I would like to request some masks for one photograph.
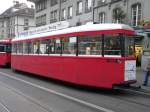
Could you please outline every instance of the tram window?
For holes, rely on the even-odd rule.
[[[55,42],[55,54],[60,54],[61,52],[61,40],[60,39],[56,39]]]
[[[17,53],[20,53],[18,54],[23,53],[23,44],[20,42],[18,42],[17,45]]]
[[[0,52],[5,52],[5,45],[0,45]]]
[[[15,42],[12,46],[12,51],[13,53],[17,53],[17,44]]]
[[[17,44],[16,42],[16,52],[18,55],[19,51],[18,42]]]
[[[12,45],[8,44],[6,46],[6,51],[7,53],[11,53],[11,46]]]
[[[32,46],[32,42],[27,42],[27,48],[28,54],[32,54],[33,53]]]
[[[27,42],[23,42],[23,54],[28,54],[28,43]]]
[[[49,42],[50,42],[49,45],[49,54],[55,54],[55,39],[50,39]]]
[[[40,54],[48,54],[49,49],[48,51],[49,48],[48,45],[48,40],[41,40],[40,43]]]
[[[120,37],[118,35],[120,34],[107,34],[106,36],[105,34],[104,41],[104,55],[121,55],[121,50]]]
[[[33,42],[33,46],[32,50],[33,48],[33,53],[36,54],[37,54],[41,53],[40,48],[40,44],[39,40],[37,40]]]
[[[94,36],[83,36],[79,37],[79,55],[101,55],[102,53],[101,54],[102,50],[102,36],[101,35],[98,35]]]
[[[66,37],[62,39],[63,55],[64,54],[76,54],[76,50],[77,46],[76,48],[77,37]]]
[[[135,55],[134,44],[134,37],[130,37],[132,36],[128,37],[130,36],[126,37],[125,40],[125,56],[134,56]]]

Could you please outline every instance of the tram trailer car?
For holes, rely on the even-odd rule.
[[[2,39],[4,40],[0,40],[0,66],[5,66],[6,67],[10,66],[11,62],[11,39]]]
[[[13,39],[12,42],[13,46],[12,61],[11,67],[16,70],[27,72],[64,81],[69,82],[76,84],[104,88],[113,88],[114,85],[128,85],[136,82],[136,61],[134,55],[134,49],[130,46],[134,46],[134,35],[135,33],[133,29],[126,25],[120,24],[90,24],[76,27],[68,28],[56,31],[49,32],[41,34],[37,34],[32,36],[20,38]]]

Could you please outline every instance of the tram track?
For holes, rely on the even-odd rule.
[[[53,111],[47,108],[45,108],[44,104],[41,104],[38,100],[31,98],[31,97],[24,94],[18,90],[7,85],[1,82],[0,83],[0,84],[4,86],[6,88],[21,96],[30,102],[31,102],[37,105],[42,108],[47,112],[53,112]],[[7,109],[5,105],[3,105],[6,109]],[[6,112],[10,112],[12,111],[8,111]],[[2,104],[1,102],[0,104]]]
[[[150,91],[143,89],[139,87],[134,87],[132,86],[129,88],[124,87],[126,88],[117,88],[116,90],[120,92],[121,93],[125,92],[126,93],[128,94],[139,95],[142,97],[144,97],[149,98],[150,96]],[[134,100],[127,98],[126,98],[119,96],[115,96],[115,98],[117,98],[121,100],[136,104],[144,106],[149,108],[150,106],[150,105],[142,103],[139,101],[135,101],[135,98]]]
[[[150,97],[150,91],[142,88],[140,86],[138,87],[130,86],[130,87],[116,88],[114,89],[122,90],[123,91],[135,93],[143,96],[143,95],[146,96]]]
[[[54,90],[52,90],[48,88],[35,84],[32,83],[25,80],[23,80],[13,76],[9,76],[7,73],[1,72],[0,73],[0,74],[4,75],[10,78],[15,80],[20,81],[26,84],[37,88],[45,91],[55,95],[66,99],[67,100],[69,100],[77,103],[81,105],[85,105],[84,106],[98,111],[103,112],[114,112],[113,110],[105,108],[95,104],[91,103],[75,97],[71,96],[70,96],[66,94],[61,93]],[[33,102],[38,103],[38,105],[42,105],[41,104],[37,102],[39,101],[34,100],[30,97],[26,96],[22,93],[18,92],[20,90],[16,90],[14,89],[12,90],[18,93],[27,98],[27,99],[32,101]],[[54,112],[50,110],[50,111],[47,112]]]
[[[115,93],[109,94],[109,96],[106,92],[106,94],[102,92],[102,94],[101,92],[99,93],[105,96],[108,97],[115,99],[117,99],[121,101],[128,102],[131,104],[135,104],[143,107],[149,108],[150,106],[150,105],[143,103],[140,102],[140,100],[135,101],[135,100],[131,98],[132,99],[126,98],[128,97],[123,97],[122,94],[122,92],[126,92],[125,94],[123,93],[123,95],[127,96],[126,93],[129,94],[133,94],[133,95],[135,94],[131,91],[127,91],[127,89],[125,90],[119,90],[120,93],[115,92],[118,94],[116,96]],[[82,100],[82,98],[78,97],[78,95],[73,96],[76,97],[78,99]],[[64,93],[67,95],[72,96],[72,94],[66,94],[66,92]],[[94,104],[94,102],[90,101],[92,102],[89,104]],[[43,89],[48,89],[48,88],[43,86],[45,88]],[[149,97],[147,95],[145,96],[144,94],[144,97]],[[139,95],[137,92],[136,95]],[[4,74],[5,75],[8,73]],[[98,107],[99,109],[99,107],[97,104]],[[14,77],[13,75],[12,77]],[[142,95],[141,93],[140,95]],[[95,103],[96,104],[98,103]]]
[[[114,97],[120,100],[124,101],[135,104],[149,108],[150,106],[150,105],[142,103],[138,102],[140,101],[131,100],[133,99],[124,98],[120,96],[116,96]]]
[[[0,112],[13,112],[9,109],[8,108],[2,101],[1,102],[0,100],[0,105],[1,109],[0,107]]]

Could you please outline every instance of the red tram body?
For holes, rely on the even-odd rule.
[[[2,39],[4,40],[0,40],[0,65],[3,66],[9,66],[11,62],[11,39]]]
[[[132,54],[132,50],[128,47],[132,44],[132,39],[134,39],[134,30],[127,25],[117,24],[92,24],[90,25],[86,25],[54,31],[23,38],[17,38],[12,40],[13,48],[12,58],[12,62],[11,67],[14,69],[31,73],[64,81],[69,82],[76,84],[90,86],[106,88],[112,88],[114,85],[131,84],[136,82],[136,61]],[[108,46],[111,46],[114,41],[117,48],[110,49]]]

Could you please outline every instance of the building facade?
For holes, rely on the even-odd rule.
[[[150,22],[150,17],[149,8],[150,0],[99,0],[97,3],[96,7],[94,9],[94,17],[95,15],[94,21],[102,23],[124,23],[134,27],[146,25],[144,24]]]
[[[23,31],[28,30],[31,28],[35,27],[34,16],[34,9],[32,8],[28,8],[26,4],[17,2],[15,5],[8,9],[0,15],[0,36],[1,40],[3,38],[14,38],[18,33]]]
[[[36,10],[35,17],[36,22],[36,26],[40,26],[53,23],[60,21],[68,21],[71,27],[72,26],[76,26],[84,24],[93,20],[92,11],[93,4],[93,0],[27,0],[35,3]]]
[[[137,26],[142,25],[148,22],[150,22],[150,18],[149,9],[150,0],[27,0],[35,3],[36,9],[35,17],[36,21],[36,26],[40,26],[53,23],[64,20],[69,22],[71,27],[72,26],[76,26],[85,24],[88,22],[107,23],[123,23],[128,24],[134,27]]]

